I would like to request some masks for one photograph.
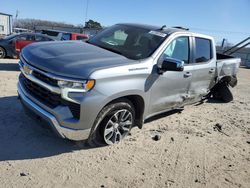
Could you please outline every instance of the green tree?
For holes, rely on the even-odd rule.
[[[98,29],[102,29],[102,27],[100,23],[92,20],[90,19],[89,21],[85,22],[85,28],[91,28]]]

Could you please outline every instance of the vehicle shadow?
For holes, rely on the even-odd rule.
[[[208,98],[205,102],[206,103],[216,103],[220,104],[221,103],[226,103],[224,101],[217,99],[212,98]]]
[[[73,151],[86,149],[86,150],[94,148],[89,146],[83,142],[75,142],[63,139],[56,137],[54,133],[50,129],[46,129],[39,125],[41,123],[38,123],[26,115],[21,105],[16,96],[12,96],[10,97],[4,97],[0,98],[0,157],[0,161],[13,160],[20,160],[41,158],[48,157],[65,153],[73,152]]]
[[[16,64],[12,63],[0,63],[0,71],[19,71],[19,65],[15,63]]]
[[[176,109],[166,112],[153,116],[147,119],[144,123],[149,123],[153,121],[161,119],[166,117],[177,113],[181,113],[184,109],[180,108],[182,109]]]

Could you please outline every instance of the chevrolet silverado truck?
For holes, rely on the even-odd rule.
[[[234,87],[237,83],[237,75],[240,59],[220,54],[216,54],[215,43],[212,37],[191,32],[181,28],[170,28],[136,24],[118,24],[107,28],[85,43],[70,41],[35,43],[25,47],[22,51],[19,64],[21,72],[18,84],[18,93],[23,106],[32,117],[38,117],[46,122],[61,137],[76,141],[85,140],[92,144],[99,145],[110,145],[118,143],[127,136],[131,129],[136,126],[142,128],[144,121],[149,118],[158,114],[175,109],[181,108],[186,105],[196,103],[208,97],[214,97],[229,103],[234,98],[228,87]]]

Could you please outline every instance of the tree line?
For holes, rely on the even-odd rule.
[[[45,20],[34,19],[30,19],[26,18],[27,19],[19,19],[15,20],[13,24],[14,28],[22,28],[30,30],[34,30],[36,26],[41,26],[54,27],[58,27],[75,28],[86,28],[97,29],[101,29],[103,28],[101,24],[100,23],[90,19],[91,20],[87,21],[84,25],[81,24],[77,25],[69,24],[62,22],[49,21]]]

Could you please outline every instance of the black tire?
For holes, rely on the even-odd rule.
[[[227,103],[232,101],[233,100],[233,96],[229,88],[226,84],[227,83],[221,83],[217,85],[216,85],[213,90],[213,97],[216,99],[222,100],[222,101]]]
[[[2,47],[0,47],[0,59],[2,59],[6,57],[6,52],[4,48]]]
[[[129,130],[127,133],[120,141],[121,141],[127,136],[131,129],[134,125],[135,111],[133,105],[129,100],[124,99],[122,100],[116,101],[105,106],[98,115],[96,119],[90,135],[88,141],[89,145],[93,147],[97,147],[111,145],[107,143],[104,138],[105,136],[104,132],[107,125],[107,123],[114,114],[118,112],[118,111],[125,110],[131,113],[132,115],[132,123],[130,127],[129,126]]]

